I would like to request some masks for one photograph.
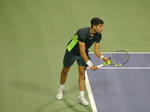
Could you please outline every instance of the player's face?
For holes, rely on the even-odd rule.
[[[94,26],[93,27],[96,32],[97,33],[101,33],[103,29],[103,24],[99,24]]]

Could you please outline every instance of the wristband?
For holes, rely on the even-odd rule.
[[[100,57],[101,61],[102,59],[104,56],[105,55],[101,55]]]
[[[93,65],[91,61],[89,60],[85,63],[90,67],[94,66]]]

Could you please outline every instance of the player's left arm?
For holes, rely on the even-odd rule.
[[[108,58],[104,57],[101,52],[100,47],[100,43],[96,43],[95,41],[94,46],[94,52],[96,56],[106,62],[108,61]]]

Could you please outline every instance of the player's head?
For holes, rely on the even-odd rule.
[[[93,27],[95,25],[104,24],[104,21],[101,19],[97,17],[93,17],[95,18],[92,18],[91,23],[91,27]]]
[[[92,28],[96,31],[94,32],[101,33],[103,29],[103,27],[104,21],[101,19],[97,17],[93,17],[95,18],[92,18],[91,23],[91,28]]]

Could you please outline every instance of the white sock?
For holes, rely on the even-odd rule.
[[[64,88],[64,84],[60,84],[60,89],[63,89]]]
[[[84,95],[84,91],[80,91],[80,97],[83,97]]]

